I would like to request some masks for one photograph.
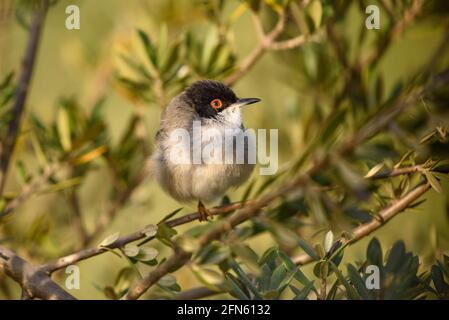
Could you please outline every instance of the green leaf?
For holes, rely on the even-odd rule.
[[[393,272],[397,271],[401,266],[402,266],[405,255],[405,246],[403,241],[397,241],[393,246],[389,253],[387,262],[385,267],[388,271]]]
[[[192,263],[191,268],[197,278],[202,282],[207,285],[210,285],[215,286],[221,284],[223,281],[223,276],[219,273],[218,272],[211,269],[205,268],[201,266]]]
[[[319,256],[314,249],[303,240],[304,239],[299,238],[298,241],[298,245],[314,260],[320,260],[320,258]]]
[[[347,296],[348,296],[348,299],[355,300],[359,300],[359,297],[357,293],[354,288],[350,285],[341,272],[338,268],[334,263],[330,261],[330,265],[333,270],[335,273],[340,283],[345,287]]]
[[[248,296],[244,293],[238,284],[237,279],[235,279],[235,277],[228,273],[225,276],[226,279],[229,284],[230,284],[232,291],[238,299],[243,300],[250,300]]]
[[[365,300],[370,300],[373,298],[371,294],[367,288],[366,287],[365,283],[353,265],[349,264],[348,267],[348,273],[352,283],[355,287],[360,296]]]
[[[173,217],[184,208],[181,208],[183,207],[179,208],[173,211],[167,215],[160,221],[159,222],[158,224],[161,224],[166,221]]]
[[[155,49],[146,33],[142,30],[138,29],[138,34],[143,44],[146,51],[148,57],[153,65],[153,66],[157,66],[157,59],[155,51]]]
[[[159,280],[158,284],[165,287],[170,287],[176,284],[176,277],[170,274],[168,274],[164,276]]]
[[[235,271],[238,277],[247,288],[247,289],[253,293],[256,298],[257,299],[261,300],[263,299],[261,295],[258,291],[257,289],[252,282],[245,273],[240,267],[233,259],[230,263],[231,268]]]
[[[157,249],[150,247],[140,247],[138,255],[135,258],[140,261],[149,261],[153,260],[159,255],[159,251]]]
[[[128,244],[123,248],[123,252],[124,252],[126,256],[130,257],[134,257],[138,255],[139,253],[139,247],[136,245],[132,244]]]
[[[290,287],[295,294],[295,297],[292,299],[295,300],[306,300],[310,293],[315,289],[314,284],[314,282],[310,282],[301,290],[291,286]]]
[[[331,230],[329,230],[326,234],[324,240],[324,244],[323,242],[325,252],[328,253],[332,247],[334,240],[334,236]]]
[[[156,235],[158,230],[158,226],[153,224],[150,224],[143,229],[142,233],[145,234],[146,237],[152,237]]]
[[[321,137],[321,142],[325,142],[328,141],[331,136],[335,133],[337,129],[344,121],[348,109],[346,108],[341,108],[338,112],[329,119],[325,125],[324,123],[324,129],[322,130]]]
[[[383,255],[381,245],[378,239],[377,238],[373,238],[370,242],[367,248],[367,254],[366,252],[368,262],[379,267],[383,266]]]
[[[319,0],[313,0],[310,4],[308,8],[308,12],[314,23],[315,27],[316,28],[317,28],[321,25],[322,15],[323,11],[321,3]]]
[[[120,232],[117,232],[109,236],[102,240],[98,246],[103,247],[107,247],[111,245],[116,242],[119,238],[120,234]]]
[[[435,176],[430,172],[429,171],[425,171],[423,172],[427,180],[431,186],[436,192],[441,193],[443,192],[442,188],[439,182]]]
[[[67,111],[65,107],[61,107],[58,109],[58,113],[57,128],[60,141],[60,142],[64,150],[65,151],[69,151],[71,148],[71,142],[70,123],[69,116]]]
[[[444,280],[444,276],[439,266],[435,265],[433,265],[431,269],[431,275],[435,288],[438,292],[440,294],[446,294],[449,290],[449,286]]]
[[[382,163],[380,163],[371,168],[368,172],[364,177],[365,178],[370,178],[377,174],[383,167],[384,165],[383,161]]]

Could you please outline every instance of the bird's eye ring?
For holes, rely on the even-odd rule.
[[[215,99],[210,102],[210,106],[215,109],[218,109],[222,107],[222,101],[219,99]]]

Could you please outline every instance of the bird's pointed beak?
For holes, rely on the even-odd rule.
[[[243,98],[239,99],[229,107],[236,108],[241,107],[247,105],[253,104],[258,102],[262,100],[259,99],[257,98]]]

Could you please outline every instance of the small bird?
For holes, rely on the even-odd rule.
[[[161,115],[160,128],[156,135],[155,151],[153,155],[154,173],[156,179],[165,191],[175,199],[181,202],[198,201],[199,221],[206,221],[211,214],[202,202],[209,203],[221,198],[229,188],[239,186],[249,179],[254,168],[255,164],[249,162],[247,156],[242,164],[236,161],[213,163],[202,161],[198,163],[191,161],[187,163],[178,163],[171,158],[176,145],[170,137],[173,130],[182,129],[189,133],[191,138],[185,149],[186,153],[190,152],[193,148],[195,136],[193,132],[195,123],[201,125],[201,146],[205,146],[214,138],[221,139],[222,145],[213,147],[211,154],[222,151],[226,149],[225,141],[232,144],[231,149],[235,157],[234,141],[225,139],[224,133],[226,129],[237,129],[238,134],[244,134],[244,129],[240,107],[258,102],[259,98],[238,98],[232,90],[221,82],[210,80],[201,80],[194,83],[184,91],[172,99]],[[248,152],[249,141],[244,141],[245,156]],[[187,159],[191,159],[193,154],[183,154]],[[208,135],[203,136],[207,131]]]

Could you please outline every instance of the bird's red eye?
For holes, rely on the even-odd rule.
[[[219,99],[215,99],[211,101],[210,104],[212,108],[217,109],[221,108],[222,106],[222,101]]]

